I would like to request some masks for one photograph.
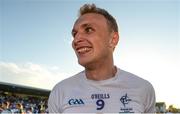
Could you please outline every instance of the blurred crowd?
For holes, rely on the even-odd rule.
[[[30,96],[11,95],[3,94],[5,93],[0,93],[0,112],[1,114],[14,113],[28,114],[33,113],[48,113],[47,108],[47,98],[34,97]]]

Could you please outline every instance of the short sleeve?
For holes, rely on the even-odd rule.
[[[156,111],[155,104],[156,102],[155,91],[152,85],[149,83],[149,85],[147,89],[146,90],[147,95],[146,93],[145,105],[145,113],[155,113]]]
[[[48,100],[48,112],[51,113],[61,113],[62,112],[61,109],[61,93],[60,95],[61,91],[60,93],[60,87],[59,89],[57,85],[56,85],[51,92]]]

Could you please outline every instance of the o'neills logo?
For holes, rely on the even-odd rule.
[[[91,97],[93,99],[109,99],[110,97],[111,96],[107,93],[103,94],[92,94]]]

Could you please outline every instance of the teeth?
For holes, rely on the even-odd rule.
[[[84,47],[86,48],[81,48],[76,51],[79,53],[83,53],[89,51],[91,49]]]

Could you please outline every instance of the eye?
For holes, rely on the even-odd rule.
[[[75,37],[77,33],[76,31],[72,31],[72,33],[71,33],[73,37]]]
[[[85,30],[86,33],[90,33],[94,31],[95,30],[91,27],[86,27]]]

